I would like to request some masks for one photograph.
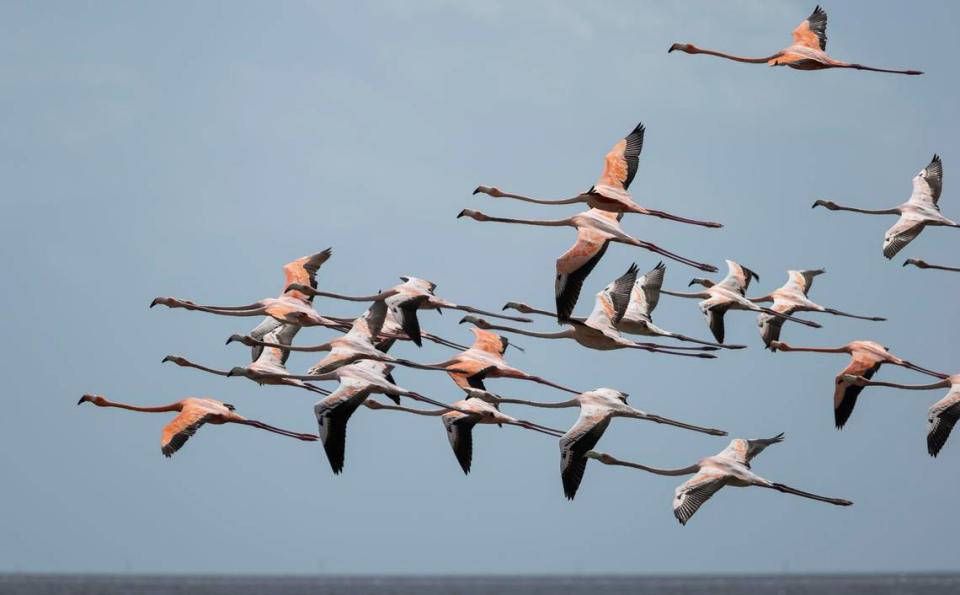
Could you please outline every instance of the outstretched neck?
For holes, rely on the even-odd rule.
[[[498,403],[517,404],[526,405],[541,408],[564,408],[579,407],[580,405],[579,399],[572,399],[567,401],[551,403],[505,398],[499,398]]]
[[[92,401],[96,406],[103,407],[110,407],[123,409],[140,412],[156,413],[181,411],[182,407],[180,402],[173,403],[168,405],[151,407],[136,406],[119,402],[114,402],[102,398],[97,400]]]
[[[641,470],[654,474],[668,476],[679,476],[688,475],[696,473],[701,469],[698,463],[684,468],[667,469],[651,467],[637,463],[630,462],[617,459],[611,456],[597,453],[596,456],[590,456],[590,458],[595,458],[604,464],[616,466],[623,466]]]
[[[552,333],[540,332],[517,328],[497,325],[487,325],[482,328],[493,330],[496,330],[510,332],[517,334],[534,337],[548,339],[556,339],[569,337],[570,333],[568,330]]]
[[[379,410],[391,410],[400,411],[423,416],[441,416],[451,411],[449,409],[441,409],[429,410],[410,408],[401,406],[380,404],[372,408]]]
[[[887,387],[908,390],[931,390],[950,387],[952,384],[950,380],[944,380],[939,382],[927,384],[903,384],[880,381],[868,381],[864,386]]]
[[[790,352],[790,351],[797,352],[833,353],[848,353],[849,351],[848,347],[828,348],[802,347],[794,347],[779,342],[776,347],[781,351]]]
[[[708,293],[704,291],[698,292],[684,292],[661,289],[661,293],[667,295],[678,297],[697,299],[704,299],[709,297]]]
[[[713,50],[690,47],[688,53],[709,55],[723,58],[738,62],[759,64],[760,63],[766,63],[782,55],[780,52],[770,56],[766,57],[753,58],[737,56],[730,54]]]

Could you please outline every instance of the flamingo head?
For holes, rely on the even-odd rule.
[[[237,366],[230,369],[226,374],[227,377],[240,376],[248,376],[248,369],[241,366]]]
[[[101,395],[84,394],[77,403],[78,405],[82,404],[86,402],[91,402],[97,405],[102,405],[107,400]]]
[[[527,304],[520,302],[508,302],[503,306],[502,310],[506,310],[511,309],[518,311],[522,313],[533,313],[534,309]]]
[[[690,54],[693,54],[697,52],[697,48],[693,44],[683,43],[673,43],[668,50],[668,53],[672,53],[674,51],[679,51]]]
[[[482,212],[470,209],[463,209],[457,216],[457,218],[468,217],[478,221],[488,221],[489,217]]]

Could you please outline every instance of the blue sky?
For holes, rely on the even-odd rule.
[[[346,473],[333,478],[320,448],[239,427],[206,428],[170,461],[157,448],[164,417],[74,406],[84,391],[147,405],[202,394],[232,402],[247,416],[313,432],[312,396],[159,364],[171,352],[223,368],[243,363],[247,353],[222,341],[256,321],[146,308],[156,295],[175,295],[207,303],[244,303],[280,292],[282,263],[332,245],[335,255],[320,273],[320,286],[353,294],[387,287],[404,273],[432,279],[447,298],[493,309],[509,299],[550,305],[554,260],[574,241],[571,229],[504,227],[453,218],[465,206],[508,217],[562,217],[577,207],[544,207],[469,195],[478,183],[551,198],[588,188],[599,174],[602,155],[640,120],[647,125],[646,143],[632,191],[641,204],[727,224],[719,231],[627,216],[627,231],[687,256],[720,265],[730,257],[760,273],[754,294],[780,286],[788,268],[828,268],[811,295],[823,305],[891,318],[886,324],[820,317],[822,330],[788,325],[783,338],[796,344],[834,346],[853,339],[875,339],[922,365],[955,373],[958,276],[899,267],[906,256],[958,265],[956,231],[930,228],[892,263],[881,258],[881,236],[894,219],[809,210],[817,197],[880,209],[907,199],[911,178],[938,151],[945,161],[944,215],[960,217],[951,174],[956,161],[957,7],[950,3],[835,2],[827,5],[831,55],[876,66],[925,70],[922,78],[844,71],[808,73],[665,53],[678,40],[746,55],[766,55],[790,43],[790,32],[813,8],[801,2],[689,2],[673,7],[644,2],[436,2],[401,3],[5,3],[0,9],[0,240],[6,289],[0,296],[6,316],[0,359],[4,388],[0,570],[133,572],[745,572],[957,569],[952,544],[960,439],[949,443],[936,461],[925,453],[926,408],[942,394],[867,390],[845,431],[832,428],[832,382],[845,357],[765,353],[751,314],[728,314],[728,341],[751,345],[708,362],[633,352],[589,352],[569,342],[518,340],[528,351],[507,353],[511,363],[568,385],[620,387],[642,409],[758,438],[786,431],[787,440],[756,459],[753,469],[768,478],[857,502],[847,510],[761,490],[723,490],[682,528],[669,511],[676,480],[591,464],[576,501],[563,500],[554,440],[512,428],[476,430],[473,474],[462,476],[437,420],[361,410],[350,424]],[[600,442],[603,450],[654,465],[683,466],[723,448],[727,440],[618,419]],[[646,271],[659,260],[636,248],[613,246],[588,280],[579,307],[633,261]],[[709,333],[693,301],[663,298],[654,318],[661,326],[701,338]],[[440,400],[460,398],[449,378],[432,372],[397,370],[398,382]],[[421,319],[428,330],[460,342],[470,338],[458,315],[427,313]],[[548,388],[503,379],[488,386],[504,394],[544,400],[566,398]],[[548,425],[568,427],[577,412],[510,410]],[[442,360],[449,350],[402,345],[395,352],[422,361]],[[681,289],[697,271],[668,262],[666,286]],[[324,314],[358,315],[358,304],[317,301]],[[883,370],[882,380],[926,382],[905,370]],[[310,329],[297,340],[320,343],[330,331]],[[290,368],[305,371],[314,358],[294,355]]]

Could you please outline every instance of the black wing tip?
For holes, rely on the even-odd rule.
[[[640,135],[642,136],[645,132],[645,125],[641,122],[639,122],[636,126],[631,132],[630,134],[633,135]]]

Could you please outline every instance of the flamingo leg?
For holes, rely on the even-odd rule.
[[[617,238],[613,240],[646,249],[676,261],[707,272],[716,272],[719,270],[715,266],[695,261],[684,257],[664,249],[652,243],[629,237],[623,239]]]

